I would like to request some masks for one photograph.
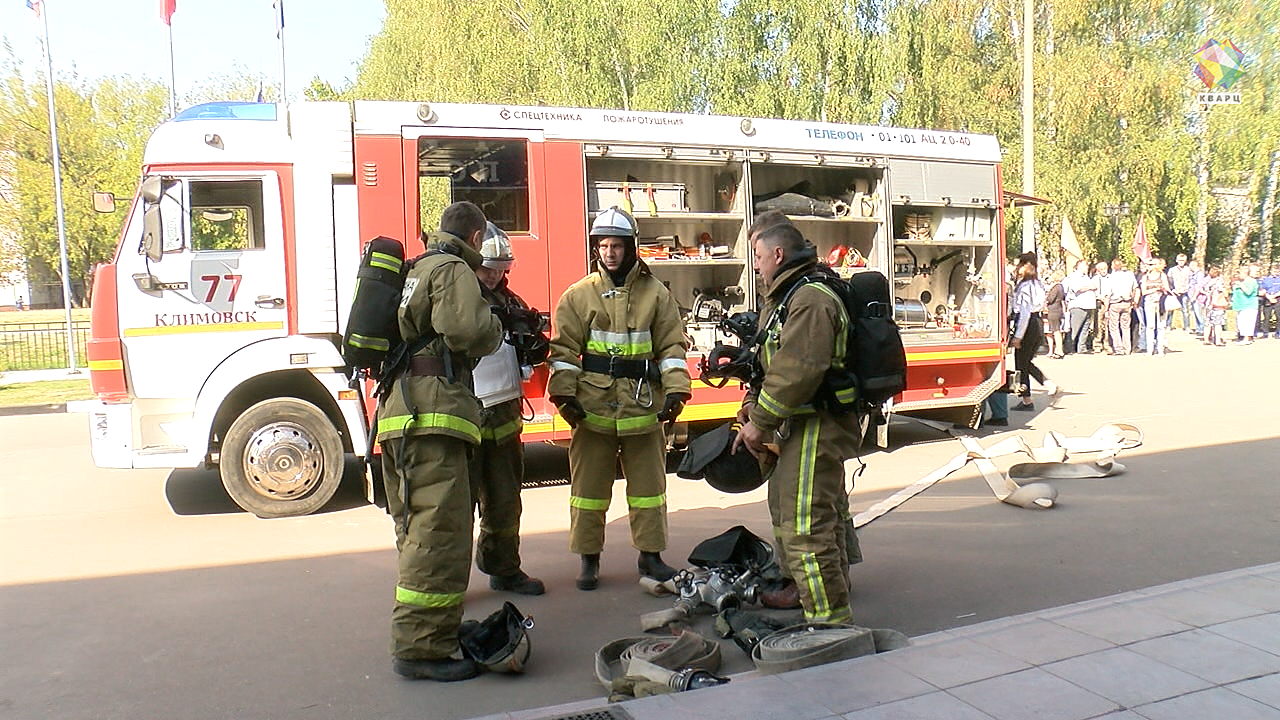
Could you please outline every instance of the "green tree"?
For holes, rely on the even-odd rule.
[[[94,213],[90,198],[94,191],[107,191],[128,197],[136,184],[145,140],[167,108],[167,89],[159,83],[125,77],[89,81],[74,75],[61,78],[54,84],[61,162],[69,279],[76,292],[72,302],[84,304],[92,293],[92,270],[97,263],[109,260],[115,252],[121,216]],[[45,84],[39,73],[27,80],[20,63],[12,56],[0,66],[0,150],[12,157],[13,201],[0,208],[0,223],[18,228],[18,247],[33,271],[44,269],[60,278],[61,271]]]
[[[344,91],[335,88],[334,86],[317,75],[312,78],[303,92],[305,99],[311,101],[334,101],[346,99]]]
[[[595,0],[525,0],[518,2],[495,0],[387,0],[387,17],[383,31],[372,39],[353,86],[353,96],[362,98],[460,102],[566,105],[644,110],[690,111],[705,103],[705,63],[715,39],[710,31],[718,14],[714,0],[689,0],[680,4],[647,0],[620,4]]]

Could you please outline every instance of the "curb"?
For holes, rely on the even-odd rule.
[[[0,417],[69,413],[86,413],[90,411],[90,407],[94,401],[90,400],[74,400],[61,403],[50,403],[33,405],[0,407]]]
[[[18,416],[63,413],[68,412],[67,403],[52,403],[48,404],[21,406],[0,407],[0,417],[9,416]]]

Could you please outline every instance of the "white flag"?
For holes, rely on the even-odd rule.
[[[1084,256],[1074,231],[1068,218],[1064,215],[1062,228],[1060,245],[1068,259],[1069,264],[1077,260],[1083,260]]]

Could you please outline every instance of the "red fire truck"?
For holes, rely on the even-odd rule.
[[[90,415],[94,460],[102,468],[217,467],[232,499],[260,517],[306,514],[324,505],[338,487],[345,455],[365,456],[371,404],[366,388],[351,387],[339,351],[362,244],[377,235],[401,239],[412,257],[445,201],[471,200],[510,235],[517,260],[511,284],[532,306],[549,312],[564,288],[588,272],[591,257],[585,232],[595,213],[614,204],[629,209],[642,225],[640,253],[685,309],[693,377],[700,357],[726,338],[720,319],[758,305],[758,291],[744,234],[755,214],[774,207],[786,211],[829,262],[846,274],[872,268],[891,278],[909,362],[908,389],[888,406],[891,414],[948,414],[962,422],[974,422],[982,400],[1004,381],[1005,343],[1003,201],[998,140],[988,135],[770,119],[589,109],[397,102],[305,103],[290,104],[214,103],[192,107],[157,128],[146,147],[142,179],[123,226],[116,257],[97,269],[88,357],[96,403]],[[525,383],[529,409],[525,441],[561,441],[569,434],[545,395],[545,368]],[[697,382],[683,424],[732,418],[742,394],[736,384],[718,388]]]

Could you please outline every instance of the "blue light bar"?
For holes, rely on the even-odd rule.
[[[270,103],[260,103],[225,101],[199,104],[188,108],[178,113],[172,120],[177,121],[219,119],[273,121],[277,119],[277,105]]]

